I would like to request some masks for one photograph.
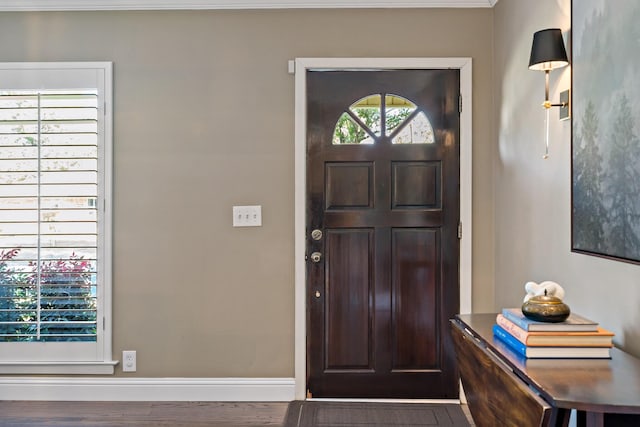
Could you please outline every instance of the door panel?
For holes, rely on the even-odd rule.
[[[392,162],[392,183],[393,187],[392,200],[392,209],[441,209],[441,193],[440,189],[441,177],[441,168],[439,162]]]
[[[327,344],[327,353],[326,370],[373,370],[372,340],[373,310],[370,303],[373,299],[372,278],[370,272],[371,264],[372,230],[362,229],[340,229],[327,232],[326,249],[327,264],[325,288]],[[341,285],[348,280],[349,286]]]
[[[448,321],[458,310],[459,292],[458,284],[459,158],[459,70],[373,70],[369,71],[307,71],[307,251],[322,256],[309,258],[307,266],[307,386],[314,397],[454,398],[458,396],[458,383]],[[315,228],[324,234],[317,240],[310,236]]]
[[[327,211],[333,210],[363,208],[369,208],[373,207],[373,164],[369,162],[346,162],[344,163],[327,163],[326,168],[326,188],[325,192],[326,206]]]
[[[435,307],[438,260],[438,232],[427,229],[401,229],[392,229],[392,254],[391,261],[393,274],[392,289],[393,302],[392,323],[394,343],[394,357],[393,370],[417,370],[438,369],[439,347],[425,338],[437,336],[437,307]]]

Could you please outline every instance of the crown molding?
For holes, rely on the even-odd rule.
[[[498,0],[0,0],[0,12],[15,11],[94,11],[105,10],[194,10],[217,9],[298,9],[357,8],[489,8],[494,6]]]

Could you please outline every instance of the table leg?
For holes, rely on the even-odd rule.
[[[604,413],[592,412],[581,411],[577,411],[577,427],[604,427]]]
[[[552,416],[548,425],[552,427],[568,427],[571,413],[571,409],[561,409],[555,408],[552,413]]]

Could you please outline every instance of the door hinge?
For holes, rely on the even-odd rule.
[[[459,101],[458,106],[459,114],[463,113],[462,112],[462,96],[463,95],[459,94]]]
[[[457,237],[458,239],[462,239],[462,223],[460,222],[458,223],[457,232]]]

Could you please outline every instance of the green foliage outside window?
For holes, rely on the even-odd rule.
[[[96,329],[96,298],[93,294],[94,285],[92,284],[93,268],[92,263],[73,253],[69,258],[41,261],[39,270],[37,263],[32,261],[28,262],[28,271],[18,271],[13,265],[21,249],[12,249],[0,252],[0,341],[95,341]]]

